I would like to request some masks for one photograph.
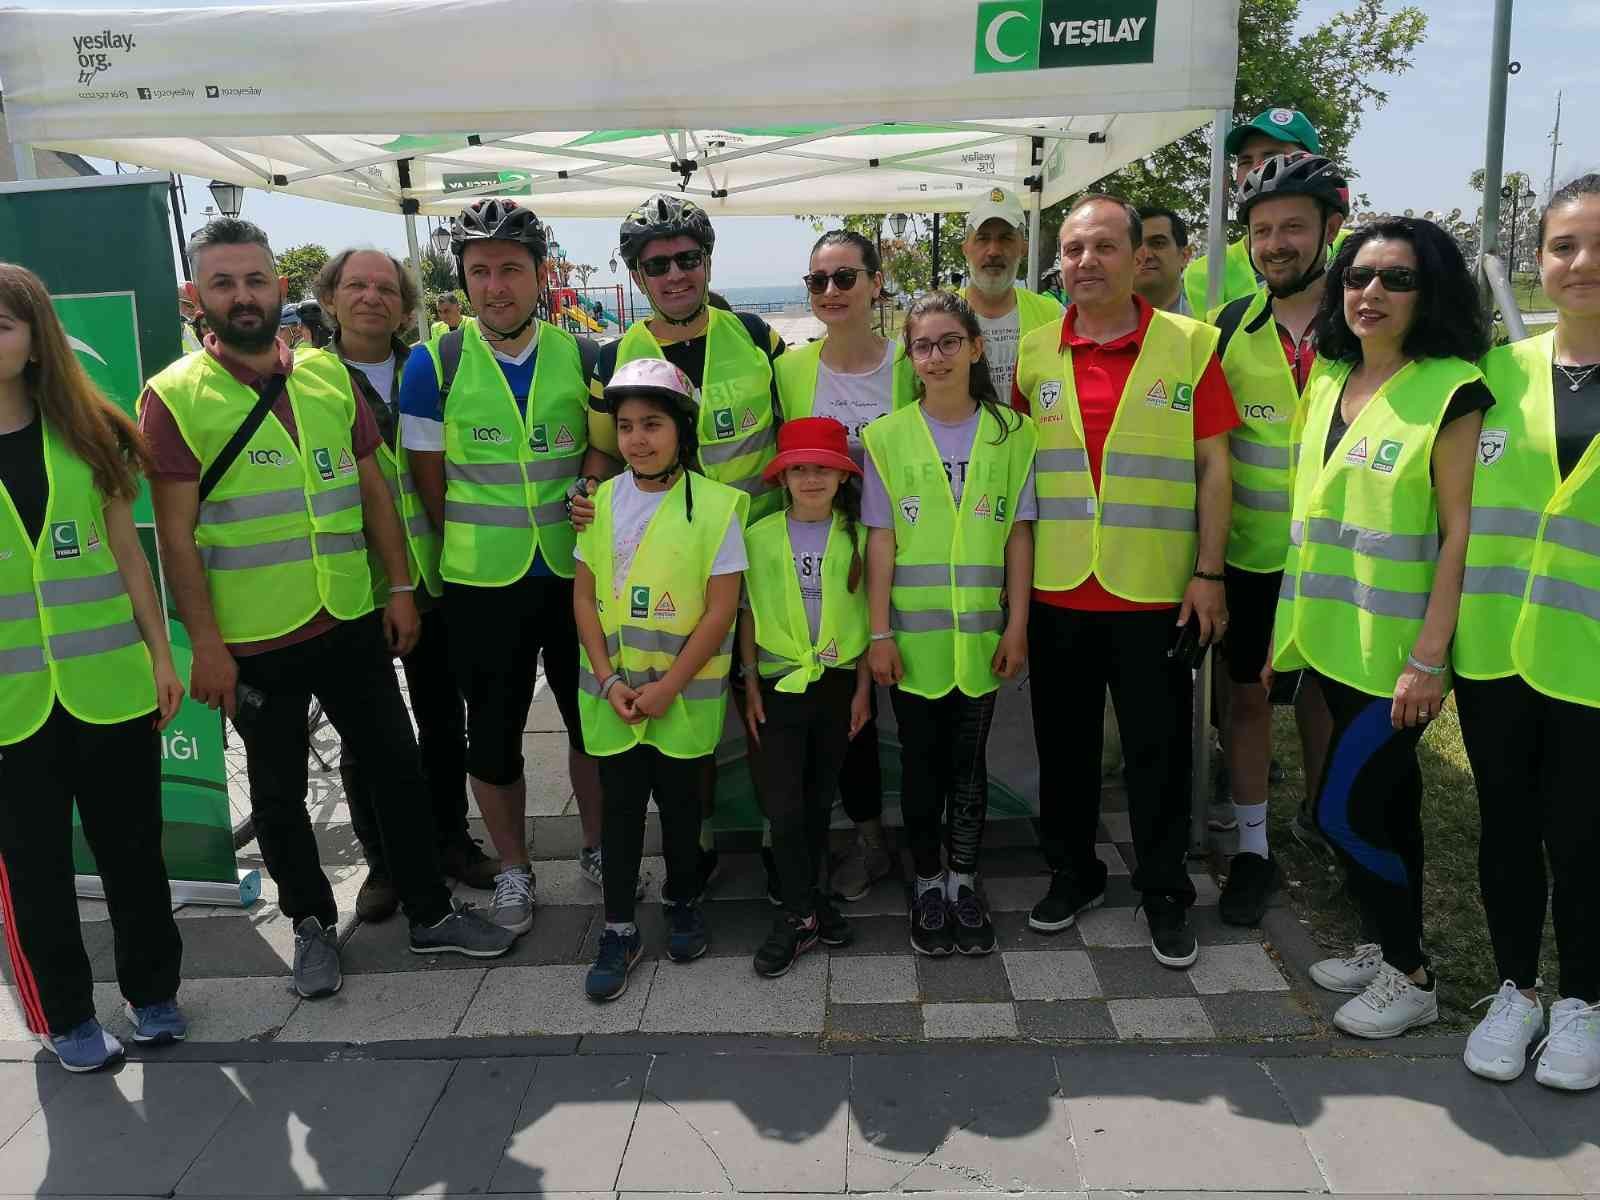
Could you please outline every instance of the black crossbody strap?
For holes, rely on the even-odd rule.
[[[199,485],[199,500],[205,501],[257,431],[286,385],[286,374],[274,373],[267,381],[257,402],[245,419],[202,476]]]
[[[439,348],[440,371],[441,375],[440,394],[441,407],[447,398],[459,369],[463,351],[464,329],[460,327],[449,332],[440,339]]]

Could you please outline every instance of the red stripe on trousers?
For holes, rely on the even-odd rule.
[[[22,1003],[28,1027],[32,1032],[48,1036],[51,1032],[40,1000],[35,977],[23,952],[12,900],[8,873],[3,858],[0,858],[0,908],[3,908],[6,942],[17,983],[17,990]]]

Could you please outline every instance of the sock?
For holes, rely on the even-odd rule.
[[[945,873],[941,871],[937,875],[929,877],[918,875],[916,880],[915,893],[918,900],[924,894],[931,891],[943,891],[946,885],[945,878]]]
[[[625,937],[634,935],[637,931],[635,922],[612,922],[608,921],[605,925],[606,931],[613,932]]]
[[[710,851],[714,849],[714,831],[708,822],[702,821],[700,828],[699,844],[702,851]]]
[[[952,870],[947,872],[946,894],[948,899],[953,902],[959,898],[959,893],[961,886],[975,891],[975,873],[965,873]]]
[[[1233,809],[1238,825],[1238,851],[1253,853],[1265,858],[1269,855],[1266,819],[1268,806],[1264,803],[1255,805],[1242,805],[1235,803]]]

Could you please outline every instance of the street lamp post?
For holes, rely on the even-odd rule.
[[[436,256],[443,257],[447,254],[451,246],[452,238],[450,230],[441,222],[434,228],[429,237],[430,246]]]
[[[219,180],[212,180],[208,186],[219,210],[225,217],[236,218],[241,211],[244,188],[238,185]]]

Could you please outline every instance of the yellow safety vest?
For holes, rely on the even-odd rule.
[[[826,337],[800,347],[786,350],[773,364],[783,418],[787,421],[811,417],[814,413],[815,394],[819,373],[822,348],[826,341]],[[902,343],[896,342],[894,348],[892,375],[892,392],[885,413],[916,402],[916,374]]]
[[[843,517],[835,513],[824,551],[821,567],[822,604],[817,638],[813,641],[794,565],[786,511],[762,519],[745,532],[749,566],[744,580],[755,624],[758,670],[763,679],[778,678],[777,692],[802,693],[829,668],[852,668],[869,644],[870,626],[865,572],[853,593],[848,589],[852,558],[850,533]],[[865,558],[865,530],[856,529],[856,550]]]
[[[1064,312],[1062,305],[1051,296],[1034,292],[1016,285],[1013,289],[1016,300],[1019,323],[1019,340],[1041,326],[1059,322]],[[963,292],[963,297],[970,305],[973,289],[969,286]],[[1003,404],[1010,398],[1001,397]]]

